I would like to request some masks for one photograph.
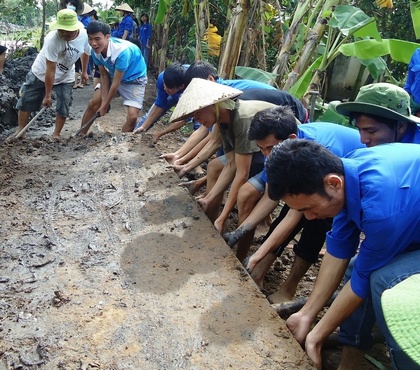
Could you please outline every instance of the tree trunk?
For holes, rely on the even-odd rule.
[[[247,17],[250,7],[250,0],[239,0],[238,4],[233,10],[227,32],[226,41],[224,47],[224,51],[220,58],[219,67],[219,75],[223,78],[234,78],[235,72],[235,68],[239,59],[246,26]]]
[[[44,43],[45,36],[46,20],[46,1],[44,0],[42,0],[42,26],[40,42],[40,48],[42,48]]]
[[[208,27],[208,23],[209,15],[208,17],[209,7],[208,0],[198,0],[196,5],[194,8],[195,21],[196,25],[195,29],[196,43],[196,60],[202,59],[202,48],[201,44],[205,33]]]
[[[168,7],[164,20],[162,30],[162,38],[161,47],[158,53],[159,53],[159,60],[158,73],[163,72],[166,67],[167,54],[169,35],[169,19],[171,11],[171,7]]]

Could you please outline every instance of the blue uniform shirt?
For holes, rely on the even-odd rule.
[[[331,151],[331,152],[339,157],[343,157],[354,150],[367,147],[360,142],[360,136],[357,130],[333,123],[321,122],[315,122],[298,126],[298,138],[317,142]],[[265,182],[267,182],[267,177],[265,168],[261,179]]]
[[[123,83],[131,82],[141,77],[147,76],[147,68],[143,57],[139,48],[134,44],[126,40],[111,37],[109,40],[107,52],[107,56],[105,59],[100,52],[100,54],[92,53],[94,63],[99,66],[103,65],[113,78],[115,71],[120,71],[124,72],[122,80]]]
[[[334,258],[349,259],[355,255],[360,242],[360,233],[363,232],[365,237],[360,246],[359,254],[351,276],[351,286],[354,293],[363,299],[368,296],[370,288],[370,274],[388,263],[396,256],[406,251],[420,249],[420,146],[416,144],[391,143],[354,151],[342,159],[344,169],[346,200],[345,206],[342,210],[334,219],[332,229],[327,235],[327,250]]]
[[[126,30],[128,31],[127,39],[131,37],[133,30],[133,21],[134,23],[132,16],[128,14],[124,15],[124,16],[119,24],[118,29],[113,34],[114,37],[121,38]]]
[[[407,81],[404,86],[405,91],[406,90],[416,103],[420,104],[420,48],[418,48],[413,54],[410,61],[408,68],[408,72]]]
[[[184,90],[183,89],[172,95],[167,94],[167,93],[164,89],[164,71],[159,74],[156,82],[157,96],[154,105],[162,109],[166,112],[168,110],[177,103]],[[183,65],[183,67],[186,71],[188,69],[189,65]]]

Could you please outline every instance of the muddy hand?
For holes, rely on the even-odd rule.
[[[233,247],[245,234],[246,232],[247,231],[241,228],[239,228],[235,230],[224,234],[223,237],[227,244],[231,247]]]

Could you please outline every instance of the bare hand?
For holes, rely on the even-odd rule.
[[[145,131],[143,127],[144,126],[140,126],[139,128],[133,131],[133,134],[139,134]]]
[[[258,263],[259,261],[255,258],[254,254],[250,256],[247,259],[246,263],[244,263],[244,266],[248,272],[249,273],[251,273],[254,268]]]
[[[294,337],[300,344],[303,347],[306,337],[311,329],[312,321],[307,319],[300,311],[290,316],[286,323],[287,326],[291,332]]]
[[[219,217],[215,220],[214,225],[214,226],[219,233],[221,234],[223,233],[223,229],[225,221]]]
[[[229,246],[232,247],[243,237],[246,231],[245,231],[240,228],[237,229],[231,232],[225,233],[223,236],[224,239]]]
[[[101,117],[107,114],[108,112],[109,105],[103,106],[105,105],[101,105],[97,112],[98,114],[99,112],[100,117]]]
[[[209,206],[209,201],[205,198],[207,197],[197,197],[196,200],[197,202],[200,206],[204,212],[206,212]]]
[[[51,96],[45,96],[42,102],[42,105],[45,106],[50,107],[52,104],[52,100]]]
[[[83,73],[82,72],[81,79],[82,84],[86,84],[89,80],[89,76],[88,76],[87,72]]]
[[[177,154],[173,153],[166,153],[168,154],[163,154],[159,157],[165,159],[169,164],[173,164],[179,157]]]
[[[310,358],[315,364],[318,370],[322,370],[322,358],[321,353],[322,345],[323,343],[317,341],[312,337],[311,333],[309,333],[306,338],[305,345],[305,350],[307,354]]]

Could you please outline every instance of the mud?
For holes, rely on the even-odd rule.
[[[264,296],[274,291],[290,268],[294,253],[288,248],[266,277],[263,293],[259,290],[185,188],[177,186],[180,180],[159,156],[163,152],[175,151],[186,137],[181,133],[168,135],[156,145],[151,144],[150,135],[136,136],[119,132],[126,113],[119,98],[113,100],[111,113],[96,120],[87,138],[74,138],[87,102],[92,92],[92,85],[75,91],[71,118],[65,126],[60,140],[51,140],[52,123],[41,121],[28,131],[27,138],[13,143],[4,142],[13,131],[6,129],[0,138],[0,202],[2,211],[0,231],[0,369],[313,369],[311,363]],[[299,297],[310,295],[319,263],[304,278],[298,293]],[[337,368],[339,350],[336,346],[326,354],[326,369]],[[145,105],[150,107],[154,94],[153,78],[150,78]],[[382,344],[372,355],[386,365],[386,355]],[[235,213],[229,221],[230,230],[235,226]],[[369,360],[362,369],[376,369]]]

